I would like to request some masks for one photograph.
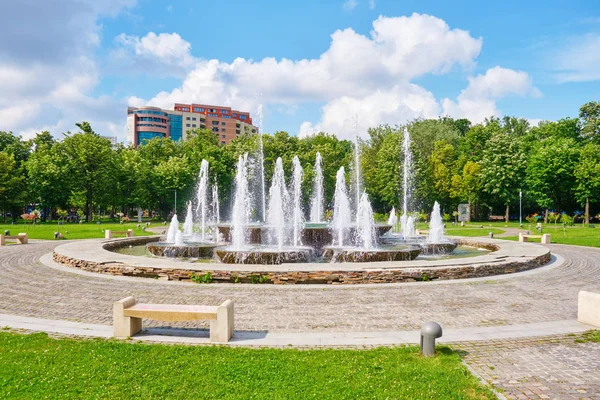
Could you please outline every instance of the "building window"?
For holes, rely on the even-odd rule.
[[[181,111],[185,111],[189,112],[189,107],[181,107]]]
[[[219,122],[217,121],[212,121],[212,125],[214,126],[218,126],[219,124]]]
[[[228,110],[221,110],[221,113],[224,114],[228,114]]]
[[[221,135],[222,138],[225,138],[227,136],[225,135]]]
[[[225,141],[221,141],[221,145],[222,143],[223,145],[227,143]]]
[[[222,128],[221,131],[224,132],[226,131],[226,128]]]
[[[208,114],[209,117],[219,117],[218,114]]]
[[[190,127],[190,124],[186,124],[186,127]]]
[[[196,128],[196,124],[192,124],[192,127],[195,128]]]
[[[247,116],[245,115],[240,115],[240,119],[242,120],[246,120],[247,118]]]
[[[213,127],[212,130],[214,132],[219,132],[219,128],[217,127]]]
[[[192,117],[192,121],[196,121],[196,117]]]
[[[204,108],[194,107],[193,110],[195,112],[204,112]]]
[[[226,124],[226,122],[221,122],[221,125],[225,126]]]
[[[221,118],[231,119],[230,118],[232,117],[228,115],[222,115]]]
[[[233,117],[237,117],[237,114],[235,113],[232,114]]]
[[[215,109],[208,109],[208,112],[214,113],[218,111]]]

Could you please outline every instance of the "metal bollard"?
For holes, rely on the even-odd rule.
[[[8,229],[4,231],[4,235],[6,236],[10,236],[10,229],[9,231]]]
[[[435,339],[442,337],[442,329],[440,325],[435,322],[431,321],[423,324],[421,328],[420,344],[421,354],[424,356],[435,356]]]

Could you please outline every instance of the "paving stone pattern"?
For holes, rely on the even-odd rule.
[[[472,369],[487,382],[493,385],[508,398],[513,399],[600,399],[600,343],[589,342],[583,343],[574,342],[580,335],[563,336],[482,342],[463,342],[454,344],[453,348],[463,351],[463,358]]]
[[[130,295],[142,302],[218,305],[230,297],[236,304],[236,330],[262,330],[295,332],[318,331],[389,331],[418,329],[425,320],[436,320],[445,328],[491,326],[571,319],[576,318],[577,294],[579,290],[600,291],[600,249],[554,245],[550,248],[566,258],[565,264],[551,270],[518,278],[455,283],[385,286],[308,288],[267,285],[196,285],[148,280],[148,282],[113,280],[59,271],[44,266],[38,261],[41,255],[51,252],[57,242],[39,242],[27,245],[0,247],[0,312],[41,318],[60,319],[90,323],[111,324],[112,302]],[[207,327],[202,322],[191,322],[174,325],[181,327]],[[162,324],[154,321],[149,326]]]

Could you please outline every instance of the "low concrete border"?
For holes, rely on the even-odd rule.
[[[107,250],[130,245],[137,245],[159,240],[159,237],[137,237],[139,238],[108,240],[91,240],[72,242],[56,247],[53,254],[54,261],[67,266],[90,272],[122,276],[146,277],[167,280],[186,281],[193,277],[209,273],[213,283],[245,283],[302,284],[352,284],[391,283],[472,278],[514,273],[538,267],[551,261],[551,254],[548,248],[540,245],[483,238],[455,238],[460,244],[492,250],[489,254],[475,257],[440,260],[420,260],[396,262],[346,263],[308,263],[269,265],[240,265],[213,263],[196,263],[186,261],[132,256],[112,252]]]
[[[578,295],[578,320],[579,322],[587,324],[600,328],[600,293],[596,293],[587,291],[580,291]]]

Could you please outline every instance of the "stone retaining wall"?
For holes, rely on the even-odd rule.
[[[91,272],[122,276],[145,277],[181,281],[192,280],[196,276],[209,274],[214,283],[254,283],[291,284],[345,284],[390,283],[456,279],[483,277],[519,272],[542,266],[552,259],[549,251],[537,256],[510,259],[487,263],[447,266],[386,268],[363,270],[358,269],[354,271],[342,270],[304,271],[260,271],[260,265],[254,266],[257,270],[247,270],[232,271],[221,269],[202,268],[200,263],[197,269],[179,269],[175,267],[148,267],[118,262],[97,262],[79,259],[60,254],[54,251],[53,260],[67,266]],[[155,238],[149,237],[139,238],[125,239],[104,244],[103,248],[108,250],[131,245],[137,245],[159,240]],[[495,252],[500,247],[491,243],[479,242],[474,239],[459,239],[461,245],[485,248]],[[331,268],[336,264],[323,264]]]

